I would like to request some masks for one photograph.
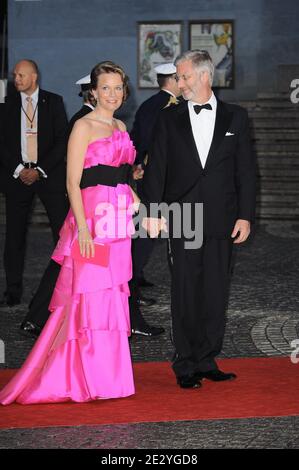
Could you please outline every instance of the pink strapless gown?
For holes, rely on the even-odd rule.
[[[70,256],[71,245],[77,237],[76,223],[71,208],[60,232],[60,239],[51,257],[62,266],[49,307],[51,314],[38,339],[22,367],[0,393],[0,403],[4,405],[14,402],[22,404],[67,402],[65,401],[86,402],[97,399],[104,399],[130,396],[135,393],[128,337],[131,331],[130,326],[128,300],[129,293],[128,282],[132,275],[131,258],[131,234],[123,234],[123,227],[106,237],[106,242],[110,243],[110,259],[108,267],[74,261]],[[129,226],[133,219],[129,207],[133,200],[129,185],[119,184],[115,187],[99,185],[81,191],[88,226],[95,239],[99,233],[97,228],[101,217],[97,208],[100,203],[110,203],[115,209],[115,214],[109,213],[110,222],[126,222]],[[127,132],[115,130],[110,137],[99,139],[89,144],[85,158],[84,169],[100,163],[117,167],[125,163],[133,164],[135,157],[135,150]],[[121,207],[117,204],[121,199]]]

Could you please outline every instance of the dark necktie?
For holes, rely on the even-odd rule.
[[[201,105],[194,105],[194,110],[196,114],[199,114],[202,109],[212,110],[212,108],[210,104],[208,102],[207,104]]]

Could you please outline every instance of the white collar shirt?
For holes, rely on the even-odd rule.
[[[197,149],[200,160],[203,168],[205,167],[206,162],[212,141],[214,132],[216,116],[217,104],[217,100],[213,92],[210,98],[206,103],[196,103],[192,101],[188,101],[188,106],[190,119],[192,130],[193,135]],[[194,106],[199,104],[210,104],[212,108],[211,110],[203,109],[197,115],[194,110]]]
[[[22,158],[23,162],[29,162],[29,160],[27,156],[27,146],[26,131],[27,127],[26,122],[26,115],[24,111],[26,111],[28,103],[27,99],[28,95],[22,92],[20,93],[22,102],[21,119],[21,148]],[[35,121],[37,125],[38,119],[38,108],[37,108],[39,92],[39,88],[37,88],[31,96],[32,100],[33,109],[36,110],[35,113]],[[37,132],[37,128],[33,128],[32,130],[36,132]]]

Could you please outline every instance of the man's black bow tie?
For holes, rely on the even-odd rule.
[[[194,110],[196,114],[199,114],[202,109],[212,110],[212,108],[210,104],[208,102],[207,104],[201,105],[194,105]]]

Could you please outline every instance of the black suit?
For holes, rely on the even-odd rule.
[[[231,235],[236,219],[254,220],[255,204],[255,163],[251,150],[247,111],[238,106],[228,104],[218,101],[213,138],[204,169],[201,163],[193,135],[187,102],[163,111],[156,126],[143,181],[143,202],[149,207],[149,203],[190,203],[193,211],[196,202],[203,202],[203,231],[204,239],[202,247],[198,249],[185,249],[183,237],[170,239],[173,260],[172,279],[172,321],[175,356],[173,362],[173,368],[177,376],[190,375],[198,371],[203,372],[216,369],[215,357],[221,351],[225,322],[224,318],[228,292],[232,244]],[[170,237],[174,227],[170,224]]]
[[[7,286],[7,292],[20,299],[22,292],[22,281],[25,251],[25,240],[29,214],[35,194],[39,196],[47,211],[55,244],[59,236],[59,231],[67,212],[68,204],[65,188],[65,166],[67,119],[61,96],[40,89],[38,101],[38,165],[46,174],[48,178],[41,178],[30,186],[23,184],[20,178],[15,179],[13,175],[16,168],[22,162],[21,143],[21,97],[19,92],[7,97],[1,113],[0,128],[0,138],[2,178],[6,200],[6,237],[4,253],[4,264],[6,272]]]

